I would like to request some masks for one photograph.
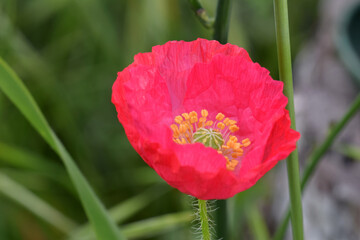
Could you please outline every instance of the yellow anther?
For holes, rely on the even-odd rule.
[[[185,120],[189,120],[190,118],[189,114],[187,113],[182,113],[184,114],[180,114],[184,117]]]
[[[232,142],[235,143],[233,145],[233,149],[237,149],[240,148],[241,144],[239,143]]]
[[[181,124],[183,120],[184,119],[180,116],[176,116],[174,120],[176,123]]]
[[[233,159],[234,160],[229,161],[226,166],[228,170],[233,170],[231,171],[235,170],[235,168],[238,164],[239,162],[238,161]]]
[[[182,123],[182,125],[181,123],[179,127],[179,131],[182,135],[183,134],[188,130],[188,126],[186,124]]]
[[[213,125],[213,121],[209,120],[210,121],[207,121],[205,125],[208,126],[209,126]]]
[[[234,169],[231,165],[230,167],[230,164],[228,164],[226,165],[227,169],[227,170],[232,171],[236,170],[235,169],[235,167]]]
[[[236,143],[238,140],[236,136],[231,135],[229,138],[229,140],[230,140]]]
[[[208,111],[204,109],[200,111],[202,112],[201,113],[202,117],[206,118],[208,115]]]
[[[234,158],[236,158],[243,155],[243,153],[239,152],[235,152],[230,155]]]
[[[194,111],[193,111],[189,113],[190,118],[196,116],[197,117],[198,116],[196,112]]]
[[[200,128],[204,126],[205,126],[206,118],[205,117],[201,117],[199,120],[198,127]]]
[[[235,165],[231,162],[235,160],[230,161],[228,157],[225,157],[226,161],[226,168],[229,170],[233,171],[234,170],[236,165],[234,166],[232,165]]]
[[[183,137],[181,140],[181,144],[186,144],[186,141]]]
[[[222,154],[222,151],[218,151],[219,154]]]
[[[230,139],[227,143],[227,145],[229,148],[233,148],[235,143],[232,141]]]
[[[229,162],[231,161],[227,162],[226,166],[227,170],[234,171],[235,169],[235,168],[231,162]]]
[[[244,147],[248,147],[251,143],[252,142],[248,139],[250,138],[245,138],[247,139],[242,140],[242,145],[243,143]]]
[[[222,148],[225,149],[229,149],[230,147],[226,145],[222,145]]]
[[[235,132],[239,130],[239,127],[235,125],[231,125],[229,128],[229,129],[231,132]]]
[[[232,120],[230,118],[229,123],[231,125],[235,125],[237,122],[238,121]]]
[[[223,120],[225,116],[223,115],[225,114],[219,113],[216,115],[216,120],[221,121]]]
[[[194,111],[193,111],[189,113],[190,121],[191,124],[196,123],[198,120],[197,113]]]
[[[223,121],[226,126],[230,125],[230,119],[229,118],[225,118]]]
[[[179,134],[179,130],[177,125],[176,124],[172,124],[170,127],[172,130],[174,134]]]
[[[245,151],[241,148],[238,148],[233,150],[236,152],[243,153]]]
[[[217,129],[218,128],[222,130],[225,128],[225,124],[221,122],[220,121],[217,125]]]
[[[174,139],[176,143],[181,144],[181,140],[177,138],[175,139]]]
[[[198,120],[197,116],[191,116],[190,119],[190,123],[192,124],[197,122]]]
[[[205,123],[206,121],[206,117],[201,117],[199,120],[199,122]]]

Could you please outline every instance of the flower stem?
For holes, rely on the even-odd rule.
[[[209,221],[207,211],[207,204],[206,200],[202,200],[198,199],[199,209],[200,222],[202,231],[203,240],[209,240],[211,239],[210,235],[209,226]]]
[[[230,0],[218,0],[216,17],[214,27],[214,32],[213,39],[218,41],[223,44],[227,43],[230,18]],[[217,211],[216,214],[217,227],[216,228],[217,236],[223,239],[227,239],[228,233],[227,235],[228,227],[227,222],[228,218],[227,213],[227,200],[219,200],[215,202]]]
[[[214,28],[214,33],[213,38],[223,44],[227,43],[229,26],[230,16],[230,0],[218,0],[217,10],[215,23]]]
[[[214,32],[213,39],[218,41],[223,44],[227,43],[230,18],[230,0],[218,0],[216,17],[214,27]],[[219,200],[215,202],[217,211],[216,212],[216,220],[218,224],[216,226],[217,237],[224,239],[227,239],[228,233],[227,235],[228,227],[227,222],[228,218],[227,213],[227,200]]]
[[[302,178],[301,185],[301,191],[304,190],[310,178],[314,172],[320,160],[330,147],[338,135],[341,131],[358,111],[360,110],[360,93],[351,105],[351,106],[342,118],[331,130],[328,136],[319,148],[318,148],[310,155],[306,169]],[[289,209],[286,214],[283,218],[279,227],[274,236],[274,240],[279,240],[283,239],[287,228],[288,223],[290,219],[290,214]]]
[[[228,201],[230,200],[218,200],[215,202],[217,211],[216,212],[216,229],[217,237],[219,237],[221,239],[228,239]]]
[[[289,112],[291,120],[291,128],[296,130],[294,105],[292,73],[291,58],[290,45],[289,26],[288,19],[287,0],[274,0],[274,5],[276,29],[276,34],[278,54],[279,70],[280,80],[284,82],[284,93],[288,98],[288,103],[287,108]],[[291,208],[292,231],[294,240],[303,240],[303,222],[302,211],[301,196],[299,174],[298,152],[296,150],[290,154],[287,160],[287,168],[289,185],[289,189]]]

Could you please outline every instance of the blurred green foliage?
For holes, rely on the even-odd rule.
[[[117,119],[115,109],[111,103],[111,88],[117,73],[131,63],[135,53],[151,51],[152,46],[171,40],[193,40],[199,37],[211,38],[213,32],[204,28],[195,17],[186,0],[1,0],[0,5],[0,55],[17,73],[25,83],[45,114],[48,120],[106,206],[110,208],[126,201],[137,195],[148,194],[149,187],[153,196],[137,203],[133,211],[121,220],[129,224],[133,222],[167,214],[191,210],[190,199],[166,185],[157,174],[142,161],[130,145]],[[0,171],[78,224],[86,223],[86,217],[62,164],[48,146],[4,95],[0,93]],[[229,42],[246,48],[253,60],[270,70],[273,77],[277,79],[277,61],[272,2],[267,0],[233,0],[229,36]],[[0,192],[0,239],[8,240],[63,239],[67,236]],[[290,23],[294,57],[315,27],[317,0],[293,1],[289,0]],[[234,239],[251,235],[246,229],[246,207],[250,204],[264,205],[271,197],[266,180],[232,199]],[[156,235],[153,231],[146,239],[193,239],[191,231],[180,222]],[[212,17],[215,12],[216,0],[201,2]],[[259,219],[258,212],[253,210],[256,215],[251,219]],[[134,231],[138,225],[133,225],[129,232]],[[261,202],[253,201],[263,195]],[[189,222],[187,215],[181,215],[185,220]],[[152,188],[156,183],[161,186]],[[252,226],[258,226],[255,221]]]

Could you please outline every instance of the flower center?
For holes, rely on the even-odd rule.
[[[220,150],[222,145],[224,144],[224,140],[221,133],[214,130],[215,129],[209,128],[210,129],[204,128],[199,128],[193,135],[193,142],[198,142],[203,144],[208,147],[211,147],[217,150]]]
[[[239,128],[236,121],[225,117],[221,112],[217,114],[214,120],[208,120],[208,111],[204,109],[201,112],[201,116],[199,119],[197,112],[193,111],[189,113],[184,113],[175,117],[174,121],[175,123],[170,126],[173,132],[173,141],[179,144],[189,144],[197,142],[209,147],[213,148],[225,157],[227,169],[233,171],[239,162],[239,157],[243,156],[243,147],[247,147],[251,144],[250,140],[246,138],[239,142],[237,137],[231,134],[239,130]]]

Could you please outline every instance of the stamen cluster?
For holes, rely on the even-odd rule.
[[[227,118],[223,113],[218,113],[215,118],[215,121],[206,119],[209,115],[207,110],[203,109],[201,112],[201,116],[199,119],[197,112],[193,111],[189,113],[184,113],[175,117],[174,121],[175,123],[170,126],[173,132],[173,141],[179,144],[189,144],[199,142],[208,147],[212,147],[225,157],[227,163],[226,164],[227,169],[233,171],[239,162],[239,159],[244,153],[243,147],[248,147],[251,143],[248,138],[244,139],[240,142],[238,142],[238,138],[232,134],[238,130],[237,121]]]

